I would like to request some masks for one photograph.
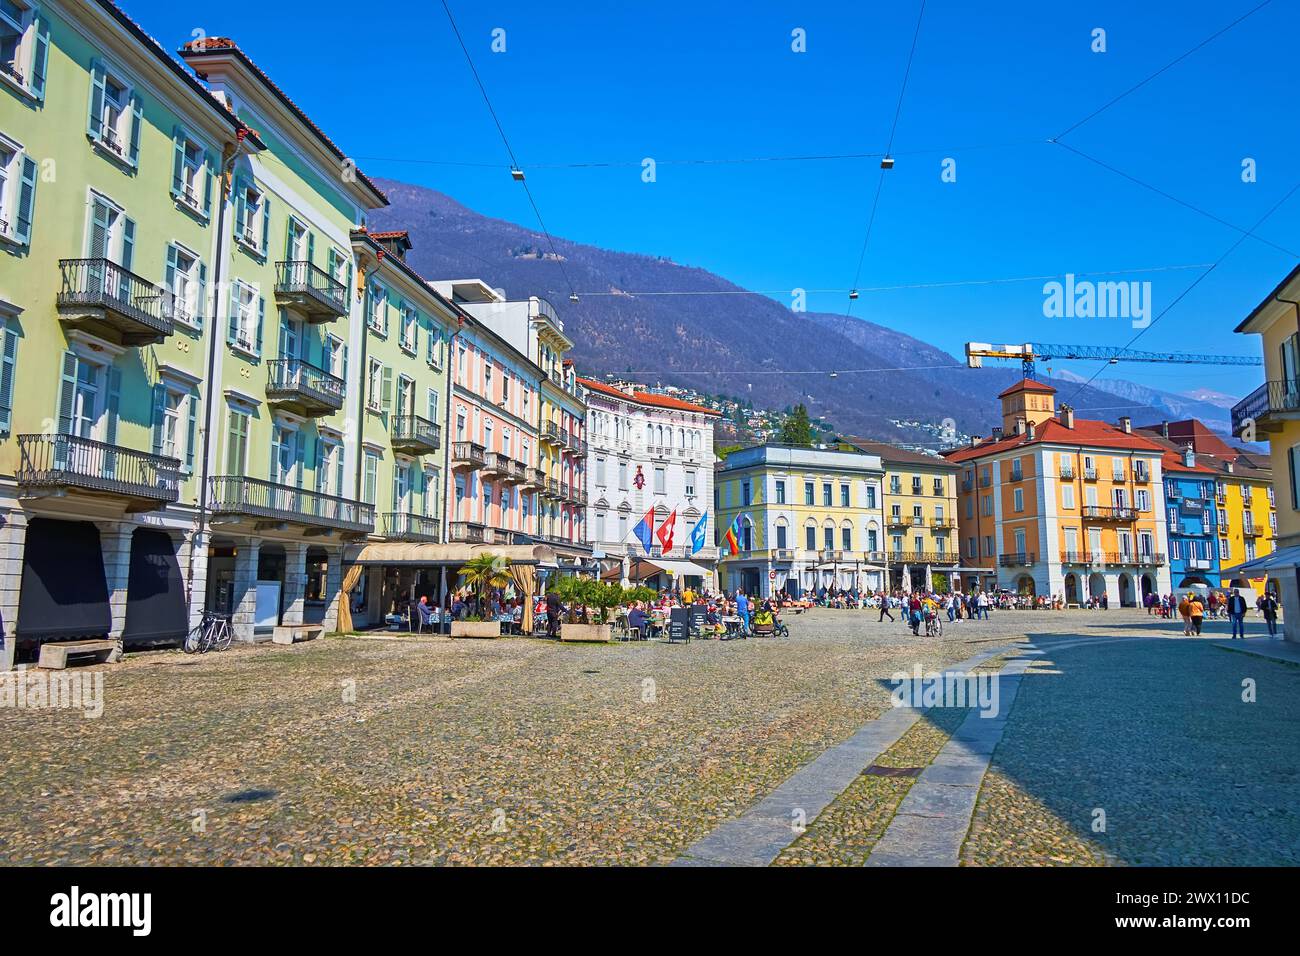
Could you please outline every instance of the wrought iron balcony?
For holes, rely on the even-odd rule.
[[[1092,481],[1097,479],[1097,471],[1095,467],[1090,467],[1084,466],[1082,473],[1084,480]]]
[[[772,551],[772,558],[776,561],[793,561],[795,558],[795,553],[792,549],[784,548],[777,548]]]
[[[18,435],[20,462],[16,477],[20,495],[32,496],[78,492],[126,499],[126,511],[133,512],[154,510],[178,501],[181,462],[175,458],[155,455],[68,434],[42,435]]]
[[[61,322],[70,327],[85,327],[97,332],[107,328],[118,337],[123,345],[136,346],[160,343],[173,333],[172,294],[105,258],[60,260],[62,283],[56,301]]]
[[[1135,468],[1133,476],[1134,483],[1145,484],[1150,481],[1150,474],[1145,469],[1139,468]]]
[[[889,551],[888,557],[891,564],[936,564],[955,563],[959,556],[956,552],[908,551]]]
[[[476,443],[465,441],[457,441],[452,443],[451,464],[452,468],[468,468],[475,469],[480,468],[484,465],[486,452],[483,446]]]
[[[399,415],[393,417],[390,428],[390,441],[394,450],[416,454],[425,454],[437,451],[441,444],[441,429],[439,425],[421,416],[415,415]]]
[[[1266,382],[1235,405],[1231,411],[1231,424],[1233,437],[1240,437],[1249,423],[1253,423],[1256,429],[1268,432],[1280,430],[1282,421],[1300,417],[1300,378]]]
[[[266,391],[268,402],[273,405],[290,409],[310,417],[317,417],[334,413],[342,409],[344,401],[344,380],[300,359],[275,359],[267,362],[268,380]]]
[[[440,534],[440,521],[435,518],[403,512],[383,513],[383,535],[392,540],[416,542],[438,542]]]
[[[1136,520],[1137,512],[1135,508],[1124,506],[1111,506],[1083,505],[1082,510],[1083,517],[1097,520],[1130,522]]]
[[[485,543],[488,530],[485,525],[471,522],[455,521],[448,524],[448,538],[450,542],[459,543]]]
[[[332,321],[348,314],[347,291],[343,283],[330,276],[326,271],[305,260],[288,260],[276,262],[277,279],[275,289],[277,303],[298,310],[310,324]]]
[[[549,498],[556,499],[560,498],[560,484],[558,480],[548,478],[546,482],[546,487],[544,495]]]
[[[932,518],[930,521],[930,527],[936,530],[951,530],[957,528],[957,521],[953,518]]]
[[[1033,565],[1036,561],[1036,555],[1032,552],[1017,552],[999,555],[998,564],[1003,567],[1025,567]]]
[[[1257,537],[1264,534],[1265,530],[1263,527],[1251,524],[1244,524],[1242,530],[1244,536],[1251,537]]]
[[[215,517],[248,518],[267,523],[289,523],[324,529],[336,529],[346,532],[369,533],[375,525],[375,508],[368,503],[334,496],[246,476],[217,476],[210,480],[211,509]]]
[[[527,478],[527,466],[522,462],[501,455],[504,469],[503,480],[509,484],[523,484]]]
[[[545,428],[540,435],[541,440],[555,446],[562,446],[564,442],[561,436],[561,430],[558,424],[554,422],[547,422]]]
[[[559,486],[559,492],[558,497],[562,500],[568,500],[570,493],[568,482],[560,481]]]
[[[1059,469],[1059,477],[1061,480],[1072,481],[1076,475],[1072,465],[1062,464]]]

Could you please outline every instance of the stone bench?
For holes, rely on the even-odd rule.
[[[307,641],[319,638],[324,635],[324,626],[320,624],[303,624],[299,625],[278,625],[273,629],[272,640],[275,644],[290,645],[298,641]]]
[[[84,640],[78,641],[43,643],[40,648],[38,668],[61,670],[67,667],[69,657],[84,658],[93,658],[93,660],[82,660],[81,663],[106,663],[117,662],[121,657],[121,649],[116,641],[108,640]]]

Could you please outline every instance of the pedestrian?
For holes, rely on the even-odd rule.
[[[1192,631],[1190,618],[1191,598],[1192,596],[1190,592],[1178,603],[1178,611],[1183,622],[1183,632],[1184,636],[1191,636]]]
[[[882,593],[880,596],[880,612],[878,618],[878,622],[883,621],[886,616],[892,622],[896,621],[889,609],[890,603],[889,594]]]
[[[563,606],[560,596],[553,591],[546,594],[546,612],[547,618],[546,625],[548,637],[552,639],[558,638],[563,610]]]
[[[749,600],[742,590],[737,590],[736,595],[736,608],[737,614],[741,619],[743,631],[746,635],[750,633],[750,607]]]
[[[1205,607],[1198,595],[1193,594],[1191,597],[1189,610],[1193,632],[1195,636],[1200,636],[1205,609]]]
[[[1226,606],[1227,614],[1231,622],[1232,633],[1230,639],[1244,638],[1244,620],[1247,609],[1246,601],[1240,594],[1238,588],[1232,588]]]
[[[989,608],[989,599],[987,593],[981,589],[978,594],[976,600],[978,612],[978,618],[984,620],[988,620]]]
[[[1277,637],[1278,602],[1271,592],[1266,591],[1260,603],[1260,610],[1262,611],[1269,633],[1270,637]]]

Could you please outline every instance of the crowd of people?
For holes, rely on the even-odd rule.
[[[1183,634],[1190,636],[1200,635],[1205,618],[1227,618],[1232,624],[1232,639],[1244,638],[1244,623],[1250,605],[1237,587],[1225,592],[1211,589],[1203,598],[1196,590],[1190,590],[1181,597],[1173,593],[1162,595],[1149,594],[1144,602],[1149,616],[1172,618],[1176,612],[1183,621]],[[1256,615],[1264,620],[1271,636],[1277,636],[1279,604],[1272,591],[1266,591],[1254,599]]]

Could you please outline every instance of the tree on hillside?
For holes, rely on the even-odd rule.
[[[784,420],[781,427],[780,436],[781,443],[795,445],[811,445],[813,440],[813,433],[807,409],[803,404],[797,404]]]

